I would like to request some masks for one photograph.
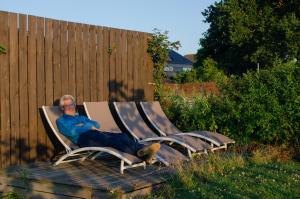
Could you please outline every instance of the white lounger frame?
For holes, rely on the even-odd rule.
[[[210,142],[210,143],[213,148],[210,150],[213,151],[221,149],[227,149],[227,144],[221,145],[221,143],[217,142],[217,141],[202,135],[196,133],[190,132],[183,133],[183,132],[181,133],[177,133],[173,135],[177,135],[182,136],[182,135],[186,136],[190,136],[195,137],[206,140],[206,141]],[[146,110],[143,104],[144,103],[139,103],[144,113],[144,114],[150,122],[153,127],[158,131],[160,135],[165,136],[167,136],[166,133],[165,133],[160,129],[146,112]]]
[[[143,139],[139,139],[130,129],[127,125],[126,123],[121,116],[121,115],[118,109],[116,102],[113,102],[115,109],[120,119],[125,127],[128,131],[135,139],[139,140],[140,143],[152,141],[157,141],[161,142],[166,141],[171,143],[175,143],[180,145],[187,149],[189,159],[190,158],[192,158],[192,153],[197,154],[208,154],[207,149],[203,149],[205,150],[202,152],[197,152],[197,150],[191,146],[174,138],[170,137],[162,137],[156,136],[158,137],[152,137]]]
[[[108,149],[110,148],[102,147],[85,147],[72,150],[61,138],[59,134],[59,132],[57,132],[48,116],[46,109],[46,106],[42,106],[43,111],[47,121],[53,132],[60,142],[64,147],[66,152],[66,154],[59,158],[54,164],[54,166],[56,166],[62,163],[64,163],[81,160],[82,161],[89,157],[93,160],[103,153],[107,153],[119,158],[121,162],[120,163],[120,173],[123,174],[125,169],[132,168],[140,166],[142,166],[146,169],[146,164],[143,160],[143,162],[134,164],[134,163],[115,151]]]

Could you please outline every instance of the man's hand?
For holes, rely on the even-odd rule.
[[[92,129],[93,130],[99,131],[101,130],[93,126]]]

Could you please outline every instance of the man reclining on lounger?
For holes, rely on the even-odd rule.
[[[74,97],[70,95],[63,95],[60,100],[60,107],[64,114],[59,118],[55,121],[60,132],[74,143],[80,147],[111,147],[123,152],[134,155],[140,157],[146,161],[147,163],[151,163],[155,154],[157,153],[160,148],[160,143],[154,143],[150,145],[145,146],[130,138],[124,133],[116,133],[104,132],[99,130],[100,126],[98,122],[91,120],[85,116],[79,115],[76,111],[76,105]]]

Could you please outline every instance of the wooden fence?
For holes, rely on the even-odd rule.
[[[0,54],[0,134],[1,138],[0,157],[0,166],[4,167],[36,160],[49,160],[53,153],[54,147],[45,128],[40,111],[41,105],[52,105],[62,94],[70,94],[76,97],[78,105],[86,101],[114,100],[118,101],[131,100],[153,100],[153,88],[148,82],[152,82],[152,70],[153,66],[150,58],[146,51],[149,33],[139,32],[56,20],[14,13],[0,12],[0,42],[6,49],[6,54]]]

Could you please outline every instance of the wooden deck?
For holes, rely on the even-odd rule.
[[[96,161],[88,160],[80,162],[75,162],[67,163],[54,167],[50,162],[38,163],[22,166],[6,168],[1,171],[0,180],[0,192],[4,193],[13,190],[29,198],[127,198],[142,195],[150,191],[155,187],[164,182],[172,172],[172,169],[158,165],[147,166],[145,170],[143,167],[133,168],[125,170],[123,175],[119,173],[119,161],[110,157],[106,157]]]

